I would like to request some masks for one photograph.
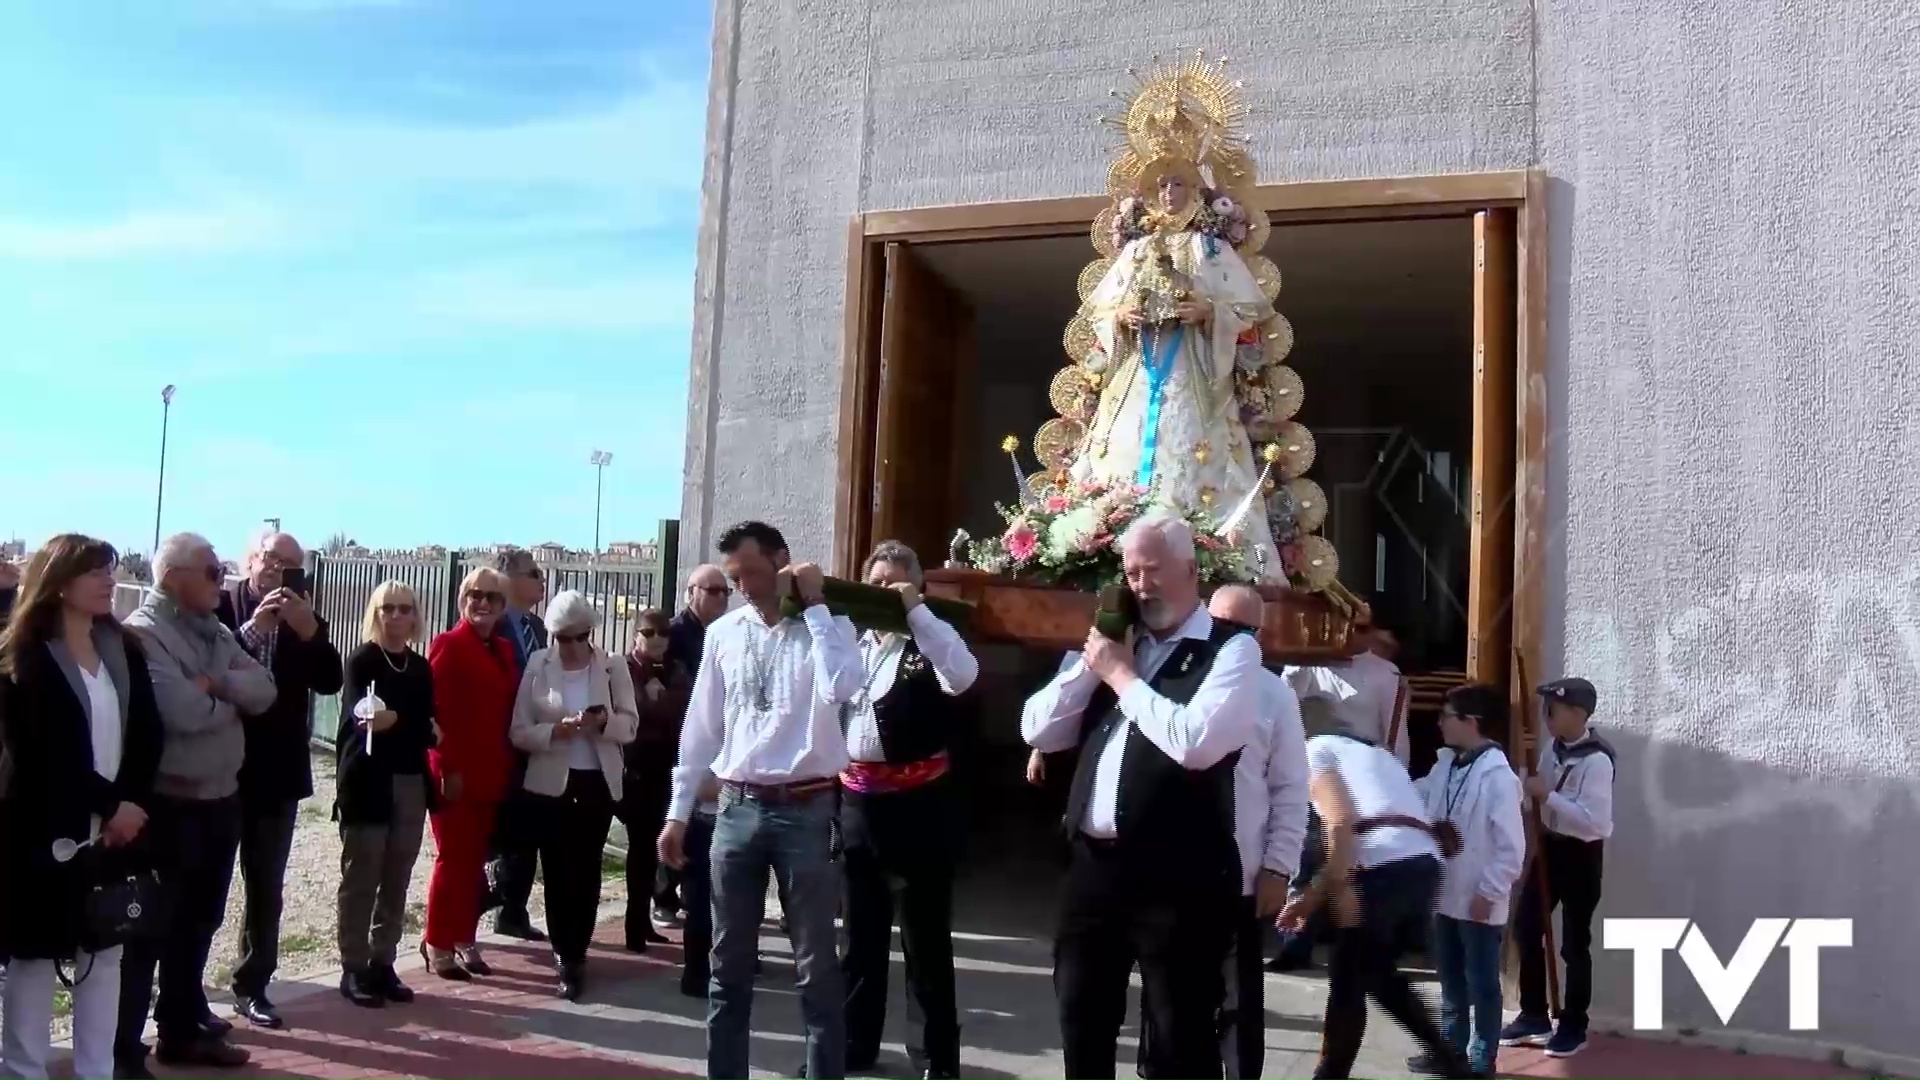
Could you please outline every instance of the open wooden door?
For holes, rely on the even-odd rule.
[[[949,540],[958,523],[956,444],[963,373],[970,368],[972,313],[964,301],[920,261],[908,244],[895,242],[886,245],[874,455],[871,526],[860,555],[881,539],[896,539],[911,546],[926,567],[937,567],[946,560]]]
[[[1474,217],[1473,416],[1467,671],[1470,680],[1498,685],[1510,685],[1512,604],[1514,576],[1513,545],[1516,434],[1515,345],[1517,325],[1515,267],[1515,214],[1508,208],[1478,211]],[[1508,743],[1513,750],[1521,749],[1519,742]]]

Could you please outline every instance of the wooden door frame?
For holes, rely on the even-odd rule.
[[[1546,556],[1546,242],[1545,175],[1538,169],[1401,178],[1324,181],[1259,186],[1254,199],[1275,225],[1464,216],[1483,209],[1510,208],[1515,211],[1516,306],[1514,391],[1515,395],[1512,638],[1536,672],[1545,616],[1539,571]],[[849,225],[834,524],[836,573],[856,573],[870,525],[873,431],[878,383],[880,288],[884,280],[884,245],[889,242],[935,243],[1085,234],[1096,214],[1110,203],[1106,196],[1077,197],[866,212],[854,216]],[[946,553],[922,552],[922,558],[936,566]]]

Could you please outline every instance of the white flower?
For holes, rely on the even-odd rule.
[[[1211,206],[1214,212],[1224,217],[1232,214],[1236,208],[1232,199],[1224,195],[1215,199]]]
[[[1102,516],[1092,504],[1083,504],[1055,518],[1048,528],[1044,543],[1046,554],[1050,561],[1060,561],[1079,551],[1084,541],[1095,533],[1101,524]]]

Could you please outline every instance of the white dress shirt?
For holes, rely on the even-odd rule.
[[[1539,759],[1539,774],[1546,779],[1550,791],[1542,811],[1542,824],[1550,831],[1581,840],[1606,840],[1613,831],[1613,792],[1615,771],[1612,760],[1606,753],[1593,752],[1561,762],[1549,735]],[[1579,745],[1593,738],[1590,730],[1572,745]]]
[[[1458,854],[1447,863],[1436,905],[1437,913],[1461,921],[1471,921],[1471,902],[1482,896],[1491,903],[1489,917],[1480,921],[1503,928],[1507,923],[1512,890],[1522,871],[1526,849],[1520,782],[1499,746],[1489,746],[1464,767],[1454,768],[1458,750],[1442,748],[1432,769],[1415,785],[1421,789],[1430,821],[1452,820],[1462,841]]]
[[[1329,666],[1330,673],[1351,686],[1356,693],[1340,701],[1334,708],[1346,729],[1384,748],[1395,721],[1395,702],[1400,702],[1398,733],[1390,750],[1403,766],[1408,763],[1410,752],[1410,741],[1406,719],[1407,703],[1400,691],[1403,684],[1401,672],[1395,664],[1371,652],[1363,652],[1356,656]]]
[[[1234,779],[1235,832],[1243,867],[1243,895],[1253,895],[1258,874],[1263,870],[1291,877],[1296,873],[1305,838],[1309,800],[1303,730],[1299,703],[1289,682],[1271,671],[1262,671],[1260,680],[1260,707],[1254,730],[1238,761]]]
[[[1341,779],[1353,806],[1356,821],[1383,816],[1403,816],[1419,821],[1428,821],[1425,801],[1401,764],[1383,749],[1342,735],[1323,735],[1308,739],[1306,753],[1310,774],[1332,771]],[[1374,829],[1356,837],[1355,867],[1365,869],[1424,854],[1440,857],[1439,848],[1429,833],[1417,828],[1388,826]]]
[[[848,707],[847,739],[850,759],[859,762],[883,762],[885,757],[873,704],[892,690],[906,641],[897,635],[867,634],[860,636],[860,659],[863,676],[862,687]],[[920,604],[913,607],[907,615],[911,639],[928,662],[945,693],[951,696],[963,693],[978,679],[978,662],[956,629]]]
[[[1125,722],[1107,740],[1095,765],[1093,788],[1081,830],[1093,837],[1110,839],[1117,836],[1118,791],[1125,745],[1131,728],[1136,728],[1177,764],[1189,770],[1206,770],[1248,743],[1253,734],[1260,707],[1261,650],[1252,634],[1238,634],[1222,644],[1207,675],[1187,705],[1177,705],[1147,684],[1182,639],[1208,640],[1213,631],[1213,619],[1202,606],[1165,637],[1143,636],[1137,639],[1135,669],[1140,679],[1117,698]],[[1071,749],[1080,741],[1087,705],[1103,680],[1086,665],[1082,653],[1068,653],[1056,677],[1029,698],[1023,710],[1022,733],[1029,745],[1047,754]]]
[[[769,628],[751,604],[723,614],[709,627],[684,726],[669,812],[670,820],[686,821],[692,810],[701,781],[710,773],[722,781],[771,785],[834,777],[848,764],[847,746],[840,722],[840,708],[860,690],[862,674],[855,630],[847,618],[833,616],[822,603],[806,607],[802,619],[785,619]]]

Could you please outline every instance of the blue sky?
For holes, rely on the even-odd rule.
[[[678,511],[710,25],[704,0],[172,0],[152,3],[15,0],[0,4],[0,498],[0,535],[37,540],[71,528],[141,551],[151,545],[163,385],[174,383],[163,529],[202,531],[229,552],[270,515],[313,545],[339,529],[372,546],[556,541],[586,547],[593,537],[595,447],[609,450],[602,536],[637,540]]]

